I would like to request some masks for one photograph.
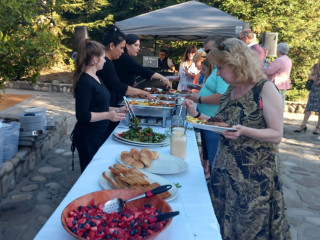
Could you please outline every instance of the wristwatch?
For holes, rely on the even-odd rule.
[[[201,114],[198,110],[198,114],[195,116],[193,117],[196,118],[200,117]]]
[[[198,103],[202,104],[201,97],[201,95],[198,99]]]

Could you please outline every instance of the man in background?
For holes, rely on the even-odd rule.
[[[170,71],[175,72],[175,67],[171,59],[166,56],[166,51],[164,50],[160,50],[159,54],[158,63],[158,67],[160,70],[161,71]]]
[[[264,64],[265,54],[265,53],[261,46],[256,42],[254,34],[251,29],[245,29],[239,33],[239,39],[245,43],[246,44],[252,49],[258,53],[261,64]]]

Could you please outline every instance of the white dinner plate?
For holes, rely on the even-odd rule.
[[[199,85],[187,82],[188,83],[185,83],[188,87],[199,90],[201,89],[201,86]]]
[[[158,158],[154,160],[151,161],[151,163],[150,167],[146,167],[142,169],[144,170],[155,174],[174,174],[178,173],[183,172],[188,168],[188,166],[187,162],[182,159],[175,156],[163,153],[159,153]],[[121,159],[121,152],[117,157],[118,162],[130,168],[132,168],[132,166],[125,164]]]
[[[187,122],[193,126],[193,127],[201,129],[206,130],[217,132],[219,133],[227,131],[236,131],[236,129],[232,128],[225,127],[221,127],[207,124],[201,124],[193,122],[189,122],[189,121]]]
[[[169,138],[164,139],[163,141],[159,143],[155,143],[139,142],[133,141],[126,139],[123,138],[118,135],[129,130],[129,128],[127,129],[115,130],[113,133],[114,139],[120,142],[131,145],[138,146],[144,146],[155,147],[159,147],[166,146],[170,144],[170,142]]]
[[[158,176],[149,172],[141,170],[138,170],[144,173],[147,177],[147,179],[151,184],[156,182],[161,185],[171,185],[172,187],[169,191],[171,195],[171,196],[165,199],[166,201],[170,201],[177,197],[178,195],[178,190],[176,186],[175,185],[164,178],[160,176]],[[111,183],[108,182],[101,174],[99,180],[99,182],[103,189],[112,189],[114,188]],[[105,171],[105,172],[108,177],[112,177],[112,175],[110,171]]]
[[[130,140],[128,141],[121,138],[119,138],[113,135],[113,138],[114,140],[124,144],[130,145],[138,147],[148,147],[152,148],[157,147],[163,147],[168,145],[167,143],[163,144],[155,144],[149,145],[145,143],[130,141]]]

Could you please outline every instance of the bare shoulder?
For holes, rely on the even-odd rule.
[[[269,81],[266,81],[262,88],[261,95],[261,97],[270,95],[271,94],[277,94],[279,93],[278,90],[273,82]]]

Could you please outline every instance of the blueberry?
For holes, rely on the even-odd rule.
[[[119,223],[123,222],[119,219],[118,222]]]
[[[135,221],[133,220],[130,221],[130,226],[133,226],[135,223]]]
[[[133,236],[135,235],[135,232],[133,228],[130,232],[130,235]]]
[[[161,210],[157,209],[156,212],[160,214],[161,212]]]
[[[116,222],[116,219],[114,218],[113,217],[112,222]]]
[[[145,237],[146,236],[146,232],[144,231],[142,231],[141,234],[142,237]]]
[[[125,215],[124,212],[121,212],[121,216],[123,217]]]
[[[148,207],[149,205],[148,204],[144,204],[144,207]]]
[[[79,224],[78,227],[79,229],[83,229],[84,227],[84,225],[83,224]]]
[[[97,206],[95,205],[93,205],[93,208],[97,208]]]
[[[78,209],[79,209],[79,210],[83,208],[83,206],[81,204]]]
[[[128,214],[125,215],[128,219],[130,215]]]
[[[138,229],[134,229],[135,231],[135,233],[139,233],[139,230]]]
[[[74,220],[72,223],[74,225],[76,225],[77,221]]]
[[[118,230],[114,230],[113,234],[114,232],[114,234],[118,234]]]
[[[85,232],[83,236],[85,239],[89,233],[90,232]]]
[[[148,229],[153,229],[153,227],[152,226],[148,226]]]
[[[139,222],[139,219],[136,219],[135,222]]]
[[[106,239],[108,239],[112,237],[108,234],[107,236],[106,234]]]
[[[89,223],[91,227],[97,226],[96,225],[96,224],[92,222]]]
[[[102,226],[104,226],[105,228],[106,224],[105,221],[104,223],[103,221]]]
[[[94,219],[99,219],[100,217],[101,216],[98,216],[94,217]]]

